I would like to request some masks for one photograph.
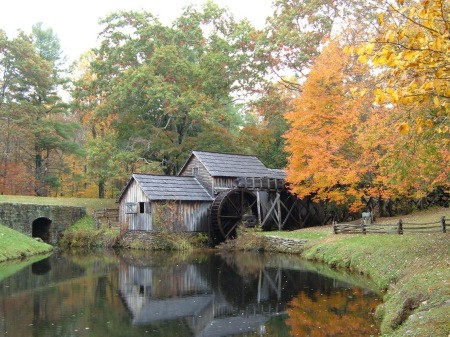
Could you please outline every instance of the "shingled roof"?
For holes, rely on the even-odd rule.
[[[210,174],[215,177],[275,177],[273,172],[264,165],[256,156],[236,154],[216,153],[212,152],[194,151],[181,170],[186,166],[186,165],[194,154]]]
[[[278,179],[284,179],[286,178],[286,174],[284,170],[282,169],[269,169],[272,175],[271,177]]]
[[[133,179],[137,182],[147,197],[151,200],[176,200],[199,201],[211,201],[213,200],[204,187],[198,182],[196,178],[187,176],[165,176],[141,174],[134,174],[119,198],[119,201]]]

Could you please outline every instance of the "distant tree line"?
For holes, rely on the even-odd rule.
[[[40,24],[34,25],[31,34],[20,33],[12,38],[0,31],[0,193],[100,197],[115,197],[132,172],[176,174],[191,150],[198,150],[255,154],[270,168],[286,168],[291,189],[298,195],[356,212],[366,207],[367,200],[421,199],[437,189],[448,196],[450,147],[449,136],[450,65],[449,3],[441,0],[391,1],[274,0],[272,13],[263,29],[255,29],[247,20],[237,21],[229,11],[210,1],[199,7],[189,5],[171,25],[164,25],[149,12],[118,12],[101,19],[100,47],[87,51],[67,69],[56,33]]]

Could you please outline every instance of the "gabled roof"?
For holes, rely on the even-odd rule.
[[[278,179],[285,179],[286,177],[286,172],[282,169],[269,169],[272,175],[271,177]]]
[[[198,182],[196,178],[187,176],[168,176],[141,174],[133,174],[132,177],[119,197],[119,202],[132,181],[135,180],[147,197],[151,200],[170,200],[201,201],[212,201],[213,199],[202,185]]]
[[[203,164],[207,171],[214,177],[274,177],[273,173],[255,156],[249,155],[220,153],[197,151],[193,151],[188,159],[179,172],[182,172],[185,167],[192,157],[193,156],[197,157],[199,161]]]
[[[126,300],[128,308],[133,308],[134,312],[131,310],[133,316],[132,323],[136,325],[144,325],[161,321],[166,321],[192,317],[197,317],[206,307],[211,306],[215,297],[211,294],[204,295],[198,295],[185,297],[158,299],[146,299],[141,308],[128,305],[127,297]],[[128,298],[133,302],[136,298],[131,296]]]

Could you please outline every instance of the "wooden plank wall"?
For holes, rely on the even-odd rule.
[[[211,202],[181,201],[152,201],[152,209],[154,214],[164,214],[164,207],[167,207],[168,203],[175,203],[172,215],[171,213],[168,218],[162,220],[163,225],[168,226],[172,226],[172,230],[176,231],[199,232],[208,232],[208,212]]]
[[[229,189],[233,189],[234,187],[234,182],[236,178],[232,177],[213,177],[213,188],[214,194],[217,194],[224,190]]]
[[[194,232],[208,232],[209,223],[208,222],[208,211],[211,204],[210,202],[182,202],[181,205],[180,213],[187,231]]]
[[[120,223],[124,223],[128,224],[128,230],[145,230],[149,231],[152,230],[152,222],[151,205],[150,201],[139,186],[135,180],[133,180],[124,195],[120,202],[119,207],[119,219]],[[139,213],[139,206],[137,206],[137,214],[126,214],[126,203],[138,203],[140,202],[144,202],[145,208],[143,214]]]
[[[184,169],[180,174],[182,176],[193,176],[193,168],[198,168],[198,173],[196,176],[197,180],[201,183],[210,194],[213,195],[213,179],[202,163],[194,156],[192,156],[190,160],[187,164]]]
[[[207,280],[205,279],[200,266],[193,264],[180,264],[169,268],[155,267],[141,267],[129,265],[122,263],[119,268],[119,277],[120,289],[124,295],[130,295],[138,301],[130,307],[138,308],[142,300],[142,290],[149,297],[160,298],[184,295],[191,295],[197,293],[201,294],[210,291],[210,286]]]

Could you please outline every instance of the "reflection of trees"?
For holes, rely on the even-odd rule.
[[[222,294],[228,303],[238,308],[244,308],[251,303],[255,303],[257,297],[258,283],[257,275],[248,275],[244,278],[237,273],[236,269],[231,266],[219,257],[211,266],[216,266],[217,270],[211,273],[213,287],[215,292]]]
[[[258,277],[260,271],[265,268],[266,264],[266,255],[260,253],[252,252],[241,252],[237,254],[233,252],[222,252],[220,255],[221,259],[225,262],[239,274],[244,280],[253,278]]]
[[[229,304],[242,309],[261,302],[265,302],[273,304],[274,306],[278,303],[283,305],[288,302],[300,292],[305,292],[311,296],[317,292],[324,294],[328,294],[333,291],[334,284],[334,280],[317,273],[304,270],[296,270],[272,267],[267,266],[268,257],[263,254],[255,254],[248,253],[244,254],[224,254],[211,256],[210,267],[210,273],[211,285],[214,291],[221,294]]]
[[[118,269],[117,259],[107,259],[101,256],[78,258],[74,261],[66,258],[51,258],[51,270],[44,275],[20,272],[1,283],[9,286],[0,291],[0,315],[5,320],[1,324],[8,328],[8,335],[19,336],[70,336],[77,329],[81,331],[88,327],[89,336],[142,336],[147,331],[155,332],[155,336],[182,336],[196,333],[212,322],[217,325],[233,319],[233,327],[248,327],[248,321],[252,315],[257,318],[263,316],[269,320],[263,324],[267,336],[288,336],[290,332],[305,336],[320,336],[321,329],[328,330],[330,336],[349,335],[348,331],[357,331],[353,335],[365,335],[376,334],[376,329],[368,327],[371,313],[376,304],[370,294],[365,299],[361,298],[363,291],[342,289],[345,284],[315,272],[304,270],[284,269],[258,255],[252,267],[252,255],[224,259],[217,254],[193,256],[183,263],[177,258],[166,258],[170,263],[164,266],[162,254],[138,262],[138,257],[133,257],[133,262],[142,267],[127,264],[122,260]],[[185,303],[189,297],[197,305],[202,296],[209,296],[214,303],[214,312],[209,304],[200,312],[192,305],[194,316],[162,321],[153,320],[147,325],[133,327],[125,300],[117,294],[124,289],[121,281],[136,281],[134,292],[130,292],[129,302],[142,299],[151,303],[160,302],[171,310],[174,303]],[[19,281],[19,277],[29,277],[29,281],[13,286],[13,282]],[[141,284],[147,294],[147,285],[149,290],[147,297],[140,293]],[[38,288],[24,287],[34,283]],[[7,294],[5,290],[14,288]],[[49,282],[44,286],[43,281]],[[144,272],[151,269],[151,273]]]
[[[291,328],[292,335],[317,337],[324,336],[364,336],[377,335],[378,331],[375,324],[370,324],[373,318],[373,313],[377,304],[373,297],[366,294],[364,296],[361,289],[343,289],[323,296],[318,290],[312,297],[302,292],[298,295],[290,302],[287,310],[289,317],[286,322]]]

